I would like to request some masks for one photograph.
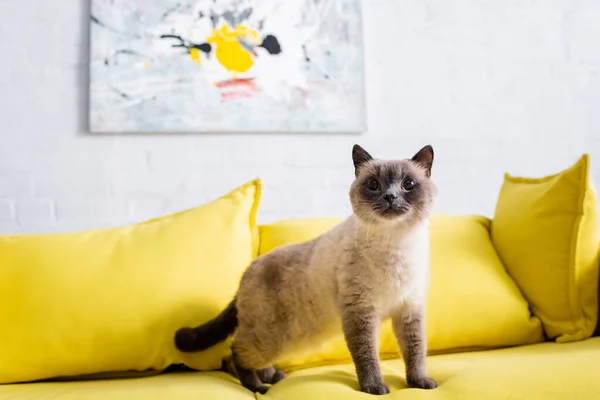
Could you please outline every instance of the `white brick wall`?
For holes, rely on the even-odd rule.
[[[369,131],[362,135],[191,135],[94,135],[86,133],[88,25],[89,4],[86,0],[41,1],[29,0],[0,0],[0,233],[63,231],[127,223],[201,204],[258,175],[264,179],[265,188],[260,220],[265,222],[288,217],[342,215],[350,212],[346,192],[353,175],[349,148],[357,141],[378,157],[407,157],[428,142],[436,149],[435,178],[440,190],[437,212],[492,214],[503,171],[537,176],[556,172],[573,162],[583,151],[592,153],[595,184],[600,187],[600,1],[594,0],[419,0],[364,0]]]

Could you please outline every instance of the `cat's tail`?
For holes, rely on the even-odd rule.
[[[182,328],[177,331],[175,335],[175,344],[178,349],[183,352],[198,352],[209,348],[224,340],[236,330],[238,323],[236,301],[235,298],[218,316],[195,328]]]

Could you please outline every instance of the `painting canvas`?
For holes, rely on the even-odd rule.
[[[95,132],[359,132],[366,129],[361,12],[360,0],[198,0],[194,1],[158,0],[91,0],[90,129]]]

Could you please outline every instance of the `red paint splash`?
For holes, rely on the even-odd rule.
[[[259,91],[259,89],[256,85],[253,78],[237,78],[219,82],[214,85],[221,89],[221,97],[222,101],[229,100],[252,97],[254,93]]]
[[[254,78],[236,78],[228,80],[224,81],[218,82],[214,85],[221,88],[229,87],[242,86],[250,86],[256,88],[256,86],[254,83]]]
[[[224,100],[230,100],[242,98],[247,98],[252,97],[253,93],[254,92],[250,92],[246,91],[247,92],[237,92],[221,93],[221,99]]]

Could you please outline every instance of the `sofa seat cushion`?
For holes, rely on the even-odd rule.
[[[382,361],[382,369],[386,383],[390,386],[391,394],[385,398],[403,400],[423,399],[434,400],[506,400],[552,400],[556,399],[585,400],[600,398],[600,381],[598,377],[597,361],[600,357],[600,337],[581,341],[563,344],[550,342],[503,349],[432,356],[428,358],[429,373],[439,382],[439,388],[429,391],[406,388],[403,363],[401,359]],[[251,399],[255,397],[228,374],[217,372],[194,372],[166,374],[145,378],[114,380],[21,384],[0,386],[0,400],[17,399],[40,400],[44,399],[63,400],[128,400],[132,399],[159,400],[219,399],[224,400]],[[270,389],[266,396],[256,395],[256,398],[290,400],[319,399],[337,400],[368,399],[374,398],[359,391],[353,365],[348,363],[295,371]]]
[[[549,342],[503,349],[432,356],[428,358],[429,374],[438,381],[439,387],[433,391],[410,389],[406,387],[403,362],[399,359],[382,362],[382,374],[391,391],[389,398],[403,400],[421,399],[492,400],[550,400],[559,399],[580,400],[600,399],[600,381],[598,377],[597,361],[600,356],[600,337],[566,344]],[[289,400],[312,399],[368,399],[373,397],[357,391],[358,387],[353,365],[347,364],[296,371],[268,392],[268,398]]]
[[[61,382],[47,382],[0,385],[0,400],[13,400],[17,399],[38,400],[142,400],[191,400],[196,399],[217,400],[250,400],[255,399],[254,394],[241,386],[238,381],[228,374],[221,372],[201,372],[199,373],[171,373],[139,378]]]

